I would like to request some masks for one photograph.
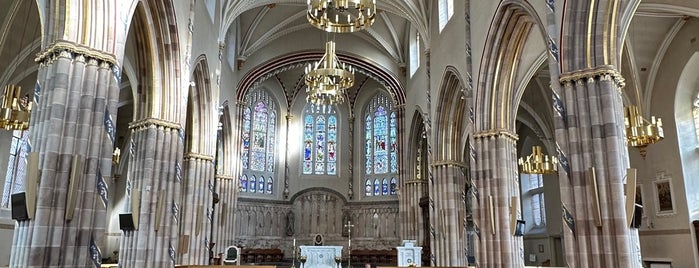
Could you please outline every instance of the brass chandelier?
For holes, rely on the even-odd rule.
[[[352,67],[339,61],[335,53],[335,41],[327,41],[325,53],[319,61],[314,64],[309,64],[305,69],[305,80],[307,96],[307,102],[317,105],[332,105],[344,102],[345,98],[346,90],[354,85],[354,71]]]
[[[345,33],[358,31],[370,27],[375,20],[376,10],[376,5],[375,0],[307,0],[308,7],[307,16],[308,21],[314,26],[320,29],[328,32]]]
[[[31,113],[31,103],[28,96],[20,97],[21,87],[13,85],[6,85],[4,91],[0,105],[0,129],[11,130],[27,130],[29,126],[29,122]]]
[[[638,107],[634,105],[630,105],[624,108],[625,126],[627,143],[631,146],[638,148],[641,155],[644,160],[647,154],[646,147],[649,145],[658,142],[664,138],[664,134],[661,119],[654,116],[651,117],[651,121],[648,121],[641,115]]]
[[[518,162],[522,174],[552,174],[557,173],[558,169],[558,160],[556,156],[543,155],[541,146],[533,146],[531,155],[524,157],[519,158]]]

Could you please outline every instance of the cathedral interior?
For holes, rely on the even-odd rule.
[[[296,261],[298,245],[342,245],[342,264],[395,266],[395,248],[410,240],[422,248],[422,267],[699,267],[699,179],[699,109],[699,1],[693,0],[263,0],[94,0],[88,1],[0,0],[0,87],[4,88],[0,111],[0,172],[5,172],[0,189],[0,267],[160,267],[214,264],[230,245],[242,248],[244,263],[287,266]],[[275,252],[275,260],[257,258],[254,252]]]

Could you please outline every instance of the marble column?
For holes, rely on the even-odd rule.
[[[621,75],[611,66],[598,66],[598,67],[560,74],[561,88],[556,93],[561,99],[556,111],[556,137],[562,168],[559,174],[562,204],[571,216],[568,224],[564,224],[564,243],[567,263],[571,267],[641,267],[637,230],[630,228],[626,221],[624,186],[624,179],[629,163],[624,131],[623,105],[620,91],[624,84]],[[591,178],[593,168],[598,185],[593,184]],[[595,199],[594,190],[598,190],[599,198]],[[596,210],[594,204],[599,204],[599,210]]]
[[[98,246],[103,243],[108,200],[105,179],[111,176],[111,156],[114,140],[114,118],[118,96],[118,77],[111,71],[115,61],[112,55],[68,42],[57,41],[38,55],[37,60],[40,64],[35,92],[35,104],[30,125],[31,152],[39,155],[37,184],[25,187],[35,187],[36,195],[27,198],[36,198],[35,216],[29,220],[18,222],[15,228],[9,267],[74,267],[97,266],[102,262]]]
[[[482,267],[524,267],[523,238],[514,236],[513,221],[520,212],[520,196],[516,149],[517,135],[506,130],[492,130],[474,133],[474,139],[477,161],[475,161],[473,181],[477,191],[473,216],[476,230],[476,263]]]
[[[123,232],[120,246],[119,263],[121,267],[172,267],[175,263],[179,241],[178,236],[179,225],[181,220],[180,213],[182,205],[180,195],[181,191],[182,169],[183,131],[179,124],[158,119],[149,118],[132,122],[130,126],[132,132],[134,151],[130,159],[127,186],[127,198],[132,215],[136,215],[135,230]]]
[[[197,154],[198,153],[187,153],[184,158],[184,183],[182,183],[182,213],[181,222],[179,233],[181,239],[189,242],[183,244],[178,256],[178,264],[191,265],[201,265],[208,264],[209,260],[209,244],[211,240],[211,229],[213,217],[211,206],[214,183],[214,171],[213,156]]]

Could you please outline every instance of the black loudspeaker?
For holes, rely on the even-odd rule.
[[[132,215],[131,213],[127,213],[125,214],[119,214],[119,225],[121,230],[126,231],[131,231],[135,230],[134,222],[133,221]]]
[[[631,228],[640,228],[642,223],[643,206],[639,204],[636,203],[635,205],[634,212],[631,224]]]
[[[11,215],[13,220],[22,221],[29,220],[29,217],[26,204],[26,197],[25,192],[20,192],[11,195]]]

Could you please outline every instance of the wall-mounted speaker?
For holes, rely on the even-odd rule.
[[[514,236],[523,236],[525,229],[525,223],[527,223],[523,220],[517,220],[516,223],[515,229]]]
[[[119,225],[121,230],[126,231],[131,231],[135,230],[135,227],[132,215],[131,213],[128,213],[124,214],[119,214]]]
[[[631,228],[635,228],[637,229],[641,227],[642,222],[643,206],[639,204],[635,204],[633,216],[631,224]]]
[[[27,209],[26,197],[25,192],[20,192],[11,195],[11,216],[13,220],[21,221],[30,220],[29,215]]]

